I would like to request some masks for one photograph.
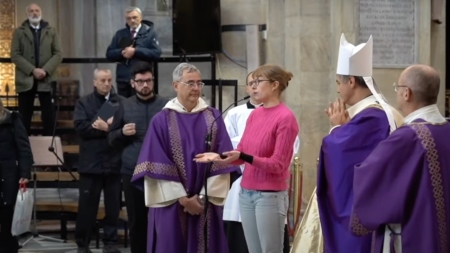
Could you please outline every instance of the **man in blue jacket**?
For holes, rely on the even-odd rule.
[[[126,27],[117,31],[113,38],[111,43],[107,49],[106,56],[109,60],[118,62],[116,70],[116,75],[117,91],[119,95],[127,98],[135,94],[130,84],[131,76],[131,67],[137,62],[142,61],[151,62],[157,60],[161,55],[161,49],[158,42],[156,33],[153,27],[153,23],[142,19],[142,14],[140,9],[136,7],[129,7],[125,9]]]

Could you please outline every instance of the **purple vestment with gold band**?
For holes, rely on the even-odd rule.
[[[219,111],[208,106],[205,110],[193,113],[182,113],[169,109],[164,109],[153,118],[144,141],[132,181],[138,187],[142,189],[145,177],[160,180],[170,181],[181,183],[188,196],[199,194],[204,185],[203,179],[207,164],[193,162],[195,155],[205,152],[205,136],[210,130],[215,118],[217,119],[212,128],[212,152],[220,153],[232,150],[233,148]],[[148,225],[148,253],[204,253],[205,238],[203,229],[206,225],[209,249],[210,253],[228,253],[228,249],[224,231],[222,217],[223,207],[209,203],[206,220],[204,212],[200,215],[191,215],[184,211],[184,207],[176,200],[173,204],[162,207],[150,207]],[[209,178],[219,175],[231,173],[240,173],[239,167],[230,165],[220,166],[213,165],[209,174]]]

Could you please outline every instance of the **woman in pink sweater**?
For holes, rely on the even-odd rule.
[[[255,70],[252,75],[254,79],[251,83],[252,91],[257,99],[263,102],[263,106],[256,109],[250,115],[242,138],[236,150],[226,152],[222,154],[210,153],[198,154],[195,159],[198,162],[212,162],[220,164],[245,164],[245,167],[241,184],[242,188],[240,195],[240,210],[244,232],[250,253],[280,253],[283,249],[284,226],[288,207],[288,182],[290,175],[289,169],[292,156],[294,143],[299,131],[297,120],[292,112],[280,99],[281,94],[287,87],[292,75],[277,65],[264,65]]]

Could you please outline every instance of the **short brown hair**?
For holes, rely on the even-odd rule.
[[[272,65],[266,64],[268,65],[263,65],[259,67],[253,72],[252,77],[255,78],[261,77],[263,76],[267,78],[271,81],[278,81],[279,83],[279,91],[281,92],[285,90],[288,86],[289,81],[292,79],[293,75],[292,73],[285,70],[281,67],[277,65]]]

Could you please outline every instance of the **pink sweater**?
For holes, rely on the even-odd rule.
[[[292,157],[294,143],[299,131],[299,127],[296,118],[290,109],[282,103],[278,105],[270,108],[259,107],[252,112],[249,117],[241,140],[237,148],[240,152],[253,156],[253,160],[252,164],[246,163],[241,184],[242,188],[253,190],[259,190],[280,191],[288,189],[288,180],[290,176],[289,169]],[[243,164],[243,160],[238,160],[235,164]]]

